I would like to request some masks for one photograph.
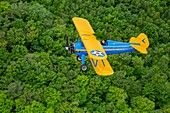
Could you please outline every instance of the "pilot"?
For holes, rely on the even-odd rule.
[[[107,45],[107,40],[102,40],[100,41],[102,45]]]

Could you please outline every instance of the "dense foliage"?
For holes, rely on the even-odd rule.
[[[154,113],[170,113],[170,0],[22,0],[5,0],[0,2],[0,112],[5,113],[14,112],[25,113],[39,113],[43,112],[50,113],[56,112],[61,113],[65,112],[96,113],[118,113],[145,113],[149,112]],[[96,75],[88,59],[87,64],[89,68],[88,72],[82,73],[79,68],[81,64],[75,60],[75,56],[67,53],[64,48],[65,44],[64,37],[67,33],[71,41],[77,40],[78,34],[71,19],[76,16],[85,18],[89,20],[93,28],[96,33],[97,39],[111,39],[121,41],[128,42],[131,37],[143,32],[149,37],[150,45],[148,49],[148,54],[144,55],[137,52],[133,53],[126,53],[118,55],[112,55],[107,57],[115,72],[113,75],[106,77]]]

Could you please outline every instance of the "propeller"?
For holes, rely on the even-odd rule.
[[[65,49],[71,53],[72,55],[74,52],[74,43],[72,42],[69,43],[68,40],[68,35],[65,35],[66,44]]]
[[[68,52],[69,48],[68,37],[68,35],[65,35],[65,37],[64,37],[66,41],[66,45],[65,48]]]

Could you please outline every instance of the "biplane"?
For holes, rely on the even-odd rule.
[[[79,62],[80,60],[82,64],[80,68],[83,72],[87,71],[88,68],[85,62],[85,57],[88,56],[96,73],[99,75],[105,76],[113,74],[114,72],[112,68],[107,59],[107,55],[114,54],[118,54],[128,52],[139,51],[140,53],[147,54],[147,49],[149,45],[149,41],[147,36],[143,33],[139,34],[136,39],[135,37],[131,37],[129,43],[124,42],[120,42],[112,40],[106,40],[98,41],[94,35],[95,33],[90,24],[86,19],[77,17],[72,18],[72,19],[79,34],[80,39],[75,41],[75,43],[71,42],[72,43],[68,43],[68,37],[66,37],[67,39],[67,43],[65,48],[72,54],[76,54],[77,55],[77,59]]]

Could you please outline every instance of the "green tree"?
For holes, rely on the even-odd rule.
[[[43,99],[44,101],[45,102],[47,106],[46,107],[52,110],[53,107],[53,109],[57,108],[57,104],[59,104],[61,99],[61,95],[60,91],[55,90],[54,88],[49,87],[45,87],[43,97],[42,101]]]
[[[31,113],[29,112],[34,113],[44,113],[46,111],[46,107],[41,103],[34,100],[31,105],[25,106],[25,109],[22,110],[18,113]]]
[[[142,113],[146,113],[154,109],[155,107],[155,103],[147,98],[146,97],[138,96],[137,97],[133,97],[131,100],[131,106],[133,110],[133,112],[139,113],[144,112]]]
[[[4,113],[8,113],[11,112],[12,108],[12,107],[14,103],[11,99],[8,98],[4,91],[0,90],[0,112]]]
[[[94,1],[94,0],[46,0],[5,0],[0,2],[0,87],[2,99],[2,104],[0,107],[8,112],[60,112],[107,112],[169,112],[170,98],[170,78],[169,61],[170,45],[169,41],[170,25],[170,13],[169,2],[166,0],[109,0],[105,1],[101,0]],[[64,37],[67,33],[70,41],[74,42],[77,38],[78,34],[72,20],[73,17],[78,17],[87,18],[95,31],[95,36],[100,40],[105,39],[128,42],[131,36],[136,36],[143,31],[148,36],[150,43],[147,55],[142,55],[138,53],[128,53],[108,56],[108,59],[115,72],[113,75],[106,77],[98,76],[95,72],[89,60],[86,60],[89,69],[86,73],[82,73],[79,68],[81,63],[76,61],[76,55],[71,55],[66,52],[64,47],[66,43]]]
[[[1,1],[0,4],[0,13],[3,14],[5,13],[5,11],[9,10],[10,6],[10,3],[6,1]]]
[[[110,86],[108,90],[108,93],[106,93],[106,101],[108,101],[107,105],[106,106],[106,110],[110,111],[110,112],[114,111],[115,112],[121,112],[119,111],[126,112],[131,112],[131,108],[127,107],[129,106],[127,105],[125,100],[128,96],[126,92],[122,89],[116,87]]]

